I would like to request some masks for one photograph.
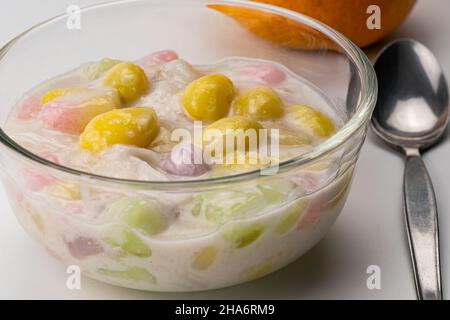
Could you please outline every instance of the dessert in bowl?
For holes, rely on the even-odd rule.
[[[13,41],[3,49],[0,64],[0,82],[11,81],[12,91],[1,97],[3,106],[10,106],[2,121],[2,175],[12,207],[24,229],[53,256],[65,263],[79,265],[86,276],[126,287],[157,291],[196,291],[232,285],[255,279],[279,269],[300,256],[320,240],[332,225],[344,205],[359,150],[363,142],[376,91],[373,72],[366,58],[354,45],[334,31],[306,17],[273,7],[237,1],[220,1],[231,6],[246,6],[286,18],[322,33],[333,45],[333,51],[325,48],[313,53],[287,50],[254,37],[229,18],[210,8],[211,2],[185,1],[181,2],[132,1],[114,3],[82,9],[82,30],[66,30],[64,15],[37,27]],[[28,70],[29,76],[17,88],[7,73],[13,69]],[[31,65],[25,53],[28,45],[34,46],[37,60],[42,49],[44,63]],[[83,48],[76,52],[68,52],[57,59],[55,38],[65,43],[67,48]],[[120,26],[110,23],[131,16],[132,22]]]

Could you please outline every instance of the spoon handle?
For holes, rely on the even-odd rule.
[[[416,284],[418,299],[423,300],[442,300],[439,250],[438,219],[435,195],[430,177],[418,150],[407,150],[407,155],[404,176],[404,204],[409,243]]]

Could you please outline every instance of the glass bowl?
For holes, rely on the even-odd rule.
[[[316,244],[328,231],[341,211],[348,193],[359,151],[364,141],[369,119],[374,106],[377,88],[374,72],[367,58],[354,44],[332,29],[308,17],[276,7],[247,1],[136,0],[108,3],[81,9],[80,29],[71,27],[73,15],[65,14],[42,23],[21,34],[0,50],[1,157],[0,162],[2,179],[14,212],[27,233],[44,247],[49,254],[67,265],[78,265],[86,276],[121,286],[145,290],[183,292],[225,287],[256,279],[279,269],[298,258]],[[174,49],[181,57],[194,64],[213,63],[231,55],[270,60],[284,65],[326,97],[344,123],[338,132],[307,153],[280,164],[276,174],[264,175],[257,171],[206,180],[161,182],[127,180],[89,174],[55,164],[28,151],[19,145],[2,130],[15,104],[29,89],[46,80],[89,61],[95,61],[107,56],[125,60],[132,60],[161,49]],[[177,199],[200,202],[202,209],[216,213],[222,210],[236,210],[240,213],[218,224],[211,233],[190,235],[182,234],[176,237],[150,236],[113,219],[106,222],[100,218],[112,201],[124,197],[160,201],[165,205]],[[227,13],[226,9],[251,14],[246,21]],[[51,187],[36,187],[36,180],[50,181]],[[287,38],[282,36],[286,26],[295,31]],[[224,208],[219,204],[232,202],[232,208]]]

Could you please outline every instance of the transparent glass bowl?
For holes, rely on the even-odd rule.
[[[192,64],[212,63],[228,56],[239,56],[270,60],[284,65],[311,83],[327,97],[345,123],[336,134],[307,153],[281,164],[277,175],[264,176],[258,171],[227,177],[198,181],[181,181],[167,182],[122,180],[85,173],[57,165],[27,151],[16,143],[1,129],[0,138],[2,176],[12,208],[28,234],[45,247],[49,254],[67,264],[78,264],[86,276],[125,287],[156,291],[197,291],[233,285],[258,278],[279,269],[301,256],[324,236],[340,213],[346,199],[360,148],[364,141],[369,119],[374,106],[377,88],[373,69],[364,54],[342,35],[315,20],[281,8],[245,1],[196,1],[138,0],[109,3],[86,8],[81,11],[81,30],[67,28],[69,15],[62,15],[38,25],[20,35],[0,50],[0,99],[2,128],[11,110],[20,97],[37,84],[89,61],[95,61],[107,56],[124,60],[133,60],[154,51],[171,48]],[[232,199],[238,194],[251,194],[257,186],[273,187],[292,180],[302,191],[288,197],[267,200],[263,194],[263,201],[270,201],[268,207],[250,218],[236,218],[217,225],[215,231],[200,236],[169,239],[146,236],[115,221],[104,223],[99,219],[107,204],[118,197],[169,199],[180,197],[196,199],[210,197],[211,201]],[[245,25],[214,9],[214,5],[225,5],[227,9],[252,12],[252,23]],[[281,36],[286,25],[298,31],[288,38],[268,36],[265,30],[272,25],[277,26]],[[32,186],[36,177],[57,183],[57,188],[37,188]],[[297,46],[296,41],[303,43],[303,49],[293,49],[285,46]]]

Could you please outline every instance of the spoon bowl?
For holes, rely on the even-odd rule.
[[[395,147],[424,149],[433,145],[440,137],[446,128],[449,117],[449,98],[447,82],[439,64],[431,51],[419,42],[412,40],[406,39],[397,41],[383,49],[376,60],[375,67],[379,85],[379,94],[377,104],[372,117],[372,126],[376,134],[387,143]]]

